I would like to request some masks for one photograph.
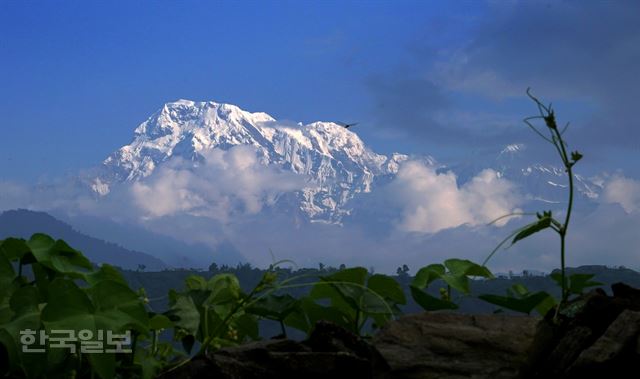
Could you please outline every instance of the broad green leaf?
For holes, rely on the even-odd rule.
[[[0,308],[6,300],[12,291],[12,284],[16,278],[16,274],[10,261],[2,254],[0,254]]]
[[[387,275],[376,274],[371,276],[368,280],[367,285],[369,289],[375,292],[382,297],[391,301],[398,304],[406,304],[406,298],[401,286],[397,281]]]
[[[375,294],[370,291],[364,291],[359,301],[359,309],[365,314],[362,316],[366,316],[374,314],[382,314],[390,316],[394,313],[394,303],[390,303],[383,298]]]
[[[206,290],[207,288],[207,280],[201,276],[197,275],[191,275],[185,279],[185,283],[187,288],[189,289],[196,290]]]
[[[318,321],[322,320],[329,321],[353,331],[353,325],[349,316],[338,308],[334,307],[324,307],[314,302],[311,298],[306,297],[299,300],[302,309],[308,320],[309,332],[311,328],[313,328]],[[285,324],[299,329],[301,325],[296,323],[292,323],[293,319],[287,318],[285,320]]]
[[[553,296],[549,295],[542,301],[537,305],[535,309],[540,315],[544,317],[549,311],[557,305],[557,301],[556,300]]]
[[[465,275],[460,276],[454,275],[448,273],[442,276],[443,281],[452,288],[457,290],[465,294],[469,294],[470,290],[469,285],[469,280]]]
[[[570,292],[576,294],[580,294],[587,288],[591,287],[600,286],[604,284],[596,281],[590,281],[595,276],[592,274],[574,274],[569,277],[569,284],[570,282],[569,288]]]
[[[47,304],[42,311],[42,318],[45,325],[49,325],[48,329],[65,329],[78,330],[85,329],[96,330],[95,320],[91,316],[95,311],[92,302],[85,292],[78,287],[73,281],[66,279],[55,279],[49,284],[48,293]]]
[[[10,306],[13,311],[15,315],[20,316],[29,313],[38,313],[41,300],[39,292],[36,287],[30,286],[25,286],[17,289],[12,295],[10,301]]]
[[[414,300],[424,309],[428,311],[442,310],[447,309],[457,309],[458,307],[455,303],[437,298],[425,292],[421,289],[414,286],[410,286],[411,293]]]
[[[27,377],[37,377],[43,375],[44,366],[40,362],[43,358],[43,354],[22,353],[22,345],[20,341],[20,332],[28,329],[33,330],[37,330],[41,329],[41,325],[40,311],[37,304],[38,298],[31,299],[29,298],[33,293],[31,287],[23,287],[15,291],[12,295],[10,301],[13,313],[11,321],[0,324],[0,344],[4,345],[9,355],[9,361],[13,369],[19,368],[27,374]]]
[[[40,263],[48,268],[53,269],[61,273],[83,277],[85,272],[94,268],[89,260],[78,251],[72,248],[61,240],[55,241],[49,236],[42,234],[34,234],[27,243],[36,259]]]
[[[360,267],[355,267],[339,271],[331,275],[325,276],[322,278],[326,281],[331,282],[346,282],[355,283],[360,285],[364,285],[368,272],[366,268]]]
[[[526,295],[530,294],[529,290],[523,285],[518,283],[513,285],[512,284],[511,288],[516,295],[520,297],[526,296]]]
[[[90,363],[93,370],[97,373],[100,378],[105,379],[110,379],[115,377],[116,371],[116,361],[115,354],[87,354]]]
[[[73,281],[59,278],[51,282],[46,306],[42,310],[41,316],[46,330],[60,329],[77,331],[87,329],[95,333],[99,330],[111,330],[115,332],[123,332],[133,325],[139,327],[140,323],[130,308],[130,299],[124,298],[123,304],[117,307],[107,306],[113,302],[113,298],[105,296],[105,290],[112,287],[105,288],[98,291],[106,297],[95,307],[86,292],[78,287]],[[123,291],[118,293],[122,295]]]
[[[362,307],[361,300],[366,290],[364,286],[367,274],[367,269],[360,267],[356,267],[343,270],[331,275],[321,277],[321,282],[317,283],[312,289],[309,296],[314,299],[330,299],[332,306],[347,314],[354,313]]]
[[[32,252],[23,239],[7,238],[0,243],[0,255],[4,255],[8,260],[13,261],[21,259],[27,254]]]
[[[245,337],[247,337],[251,340],[259,340],[259,329],[258,322],[256,318],[246,313],[234,318],[233,322],[238,331],[238,335],[241,342],[245,340]]]
[[[261,317],[278,321],[283,320],[287,317],[288,314],[295,310],[298,305],[298,300],[288,294],[280,295],[270,294],[261,298],[246,309],[246,311]]]
[[[207,288],[212,292],[206,302],[209,304],[216,304],[236,301],[240,298],[242,291],[237,277],[232,274],[224,273],[226,274],[219,274],[212,277],[207,284]]]
[[[493,277],[492,273],[485,267],[468,260],[458,259],[448,259],[443,263],[449,271],[453,276],[473,276],[489,278]]]
[[[85,279],[89,285],[95,285],[101,281],[108,280],[118,282],[123,284],[128,285],[126,281],[120,272],[114,267],[108,264],[102,264],[98,270],[85,274]]]
[[[554,299],[549,294],[543,291],[541,291],[519,298],[494,295],[480,295],[479,298],[490,303],[515,311],[529,314],[543,302],[549,302],[548,298]]]
[[[297,329],[306,333],[309,333],[312,326],[307,315],[303,306],[300,306],[296,308],[285,317],[283,321],[285,325]],[[306,308],[308,311],[309,307]]]
[[[166,316],[162,314],[155,314],[154,316],[150,318],[149,323],[149,328],[155,330],[167,329],[172,328],[173,324],[170,319]]]
[[[166,312],[167,316],[172,320],[176,328],[184,329],[186,331],[190,334],[195,336],[197,334],[200,324],[200,314],[191,297],[184,294],[180,294],[174,293],[174,298],[170,307],[169,311]]]
[[[417,288],[422,289],[426,288],[431,283],[435,280],[440,279],[444,275],[446,270],[444,266],[440,264],[431,264],[420,269],[413,280],[411,285]]]
[[[135,292],[126,285],[116,281],[108,280],[104,280],[99,282],[88,290],[92,298],[97,311],[102,312],[113,310],[117,310],[122,312],[129,316],[129,320],[121,320],[134,327],[141,332],[147,332],[147,325],[149,321],[147,313],[141,300]]]
[[[542,218],[535,222],[530,224],[516,235],[512,241],[512,244],[514,244],[518,241],[528,237],[529,236],[550,227],[551,225],[552,218],[547,216]]]

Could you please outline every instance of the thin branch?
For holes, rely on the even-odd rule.
[[[537,128],[528,121],[529,119],[540,118],[542,117],[534,116],[536,117],[530,117],[523,120],[528,126],[542,138],[552,144],[555,143],[547,137],[542,134]]]
[[[506,214],[495,219],[486,224],[486,226],[489,226],[505,218],[519,216],[531,216],[536,215],[536,213],[530,212],[515,212],[507,214]]]

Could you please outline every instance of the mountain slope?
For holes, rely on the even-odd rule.
[[[196,163],[202,159],[202,153],[212,149],[226,150],[241,145],[254,147],[261,163],[276,166],[283,170],[304,176],[310,185],[282,200],[287,203],[279,205],[299,210],[312,221],[338,222],[350,212],[347,204],[355,194],[370,192],[375,179],[396,173],[400,162],[408,157],[398,154],[389,157],[371,152],[356,134],[337,124],[328,122],[316,122],[306,125],[283,125],[267,114],[246,112],[233,105],[210,102],[196,102],[181,100],[166,105],[135,129],[134,140],[111,155],[104,161],[101,171],[91,184],[93,190],[100,195],[106,195],[116,183],[136,181],[151,176],[158,166],[173,157],[179,157]]]
[[[110,155],[91,179],[89,185],[96,194],[106,196],[114,187],[122,183],[143,181],[153,177],[158,168],[176,156],[196,167],[203,162],[207,153],[216,150],[228,150],[238,146],[249,146],[255,149],[260,164],[277,168],[281,171],[298,175],[306,183],[304,187],[278,195],[271,205],[278,214],[291,214],[297,219],[301,216],[308,221],[340,224],[353,212],[354,198],[359,194],[372,192],[377,185],[387,183],[395,177],[401,163],[410,158],[404,154],[381,155],[370,150],[355,133],[337,124],[329,122],[316,122],[305,125],[279,122],[267,114],[247,112],[234,105],[211,102],[198,102],[180,100],[165,105],[135,129],[133,141]],[[529,201],[556,204],[566,201],[564,170],[557,167],[535,163],[526,156],[526,147],[521,144],[511,144],[492,157],[471,160],[460,165],[447,166],[437,163],[430,157],[417,157],[424,163],[442,171],[454,171],[461,185],[484,169],[493,168],[499,175],[515,183]],[[596,181],[576,175],[577,193],[588,201],[597,199],[602,189]]]
[[[128,250],[120,246],[80,233],[67,224],[43,212],[37,212],[26,210],[11,210],[0,213],[0,239],[11,237],[15,237],[28,239],[33,233],[43,233],[51,235],[54,239],[63,239],[71,246],[81,251],[94,263],[107,263],[128,269],[137,269],[139,265],[145,265],[146,269],[155,271],[166,268],[166,264],[160,260],[145,253]]]

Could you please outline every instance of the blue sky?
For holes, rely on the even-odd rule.
[[[279,119],[308,122],[317,120],[360,121],[358,134],[378,152],[428,153],[440,158],[464,157],[478,150],[495,149],[506,143],[534,140],[519,121],[535,109],[522,95],[529,85],[542,97],[555,102],[561,119],[572,121],[592,171],[621,169],[636,177],[640,138],[634,113],[640,85],[640,23],[636,23],[640,8],[633,2],[330,1],[210,2],[201,1],[116,2],[30,2],[2,1],[0,9],[0,179],[33,182],[74,172],[97,164],[110,153],[131,140],[133,129],[164,103],[181,98],[229,102],[251,111],[264,111]]]
[[[140,220],[139,204],[121,202],[117,196],[100,204],[74,190],[74,182],[59,179],[92,167],[132,139],[134,128],[167,102],[184,99],[233,103],[248,111],[264,111],[281,120],[300,122],[325,121],[360,122],[353,130],[377,153],[429,154],[448,164],[471,162],[484,169],[506,144],[527,143],[526,158],[543,164],[556,155],[521,122],[537,110],[524,93],[529,86],[542,100],[554,102],[560,122],[572,121],[567,137],[570,150],[578,149],[585,155],[576,171],[606,180],[602,198],[582,217],[572,244],[583,250],[580,262],[638,265],[637,250],[640,219],[640,130],[636,113],[640,96],[640,2],[636,1],[277,1],[234,2],[210,1],[5,1],[0,1],[0,206],[42,209],[92,210]],[[261,247],[281,244],[284,258],[295,258],[296,244],[314,249],[323,258],[327,250],[361,259],[361,252],[376,251],[382,263],[392,249],[407,247],[405,258],[424,263],[423,253],[429,244],[432,259],[450,257],[454,250],[476,260],[496,242],[481,231],[467,238],[467,227],[429,234],[433,229],[418,229],[420,219],[411,225],[424,234],[397,233],[396,219],[389,219],[390,238],[379,244],[361,229],[308,229],[308,236],[295,240],[277,238],[280,225],[267,217],[263,231],[266,243],[259,234],[242,251],[265,255]],[[417,209],[450,210],[439,195],[503,200],[513,194],[512,187],[477,188],[416,167],[413,173],[393,182],[411,193],[400,197],[402,217]],[[208,242],[213,230],[210,222],[180,215],[141,223],[151,230]],[[530,256],[513,255],[498,267],[552,268],[556,260],[532,245]],[[227,236],[235,243],[245,242],[246,226],[240,220]],[[423,182],[436,183],[436,188],[425,197]],[[618,243],[611,253],[608,240]],[[459,226],[466,216],[449,224]]]

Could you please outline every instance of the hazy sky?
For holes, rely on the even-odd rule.
[[[635,111],[640,94],[640,2],[612,1],[312,1],[226,2],[185,1],[37,2],[1,1],[0,12],[0,179],[35,182],[95,165],[120,146],[129,143],[135,127],[166,102],[182,98],[233,103],[248,111],[264,111],[279,119],[308,122],[317,120],[360,122],[358,133],[374,150],[384,153],[395,151],[433,154],[437,157],[462,157],[478,149],[496,149],[505,143],[535,140],[519,120],[535,111],[523,94],[528,85],[541,97],[556,104],[560,121],[573,121],[571,140],[585,152],[585,169],[614,171],[622,168],[630,176],[639,177],[640,131]]]

